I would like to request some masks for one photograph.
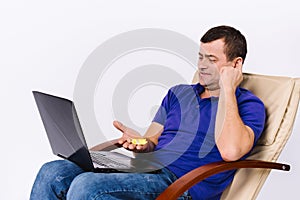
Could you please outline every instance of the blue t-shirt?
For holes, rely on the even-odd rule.
[[[178,85],[170,89],[164,99],[153,121],[163,125],[164,129],[158,141],[155,151],[156,156],[158,160],[178,177],[180,177],[192,170],[200,166],[213,162],[223,161],[215,143],[214,133],[216,116],[218,104],[218,97],[205,98],[201,99],[199,95],[205,90],[199,83],[195,85]],[[254,131],[255,137],[255,144],[263,131],[265,120],[265,109],[263,103],[254,95],[248,90],[241,88],[237,88],[236,93],[237,102],[240,116],[245,125],[249,126]],[[224,190],[232,181],[235,171],[231,170],[214,175],[210,177],[190,188],[189,192],[194,200],[203,199],[219,199]],[[248,156],[246,155],[241,159],[244,159]]]

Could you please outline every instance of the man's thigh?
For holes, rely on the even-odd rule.
[[[74,179],[71,185],[67,195],[68,199],[132,199],[154,199],[173,182],[177,179],[175,176],[166,169],[163,169],[161,173],[157,173],[153,174],[149,173],[94,173],[90,172],[81,174]]]

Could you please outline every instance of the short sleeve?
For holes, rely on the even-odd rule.
[[[255,145],[256,144],[264,129],[265,122],[266,118],[266,114],[265,107],[262,101],[257,97],[250,92],[248,91],[242,91],[242,96],[241,94],[238,98],[238,105],[239,113],[244,124],[250,127],[253,131],[255,135],[254,144]]]
[[[175,86],[169,89],[167,94],[166,95],[163,99],[161,104],[157,112],[152,121],[152,122],[156,122],[162,125],[164,125],[167,118],[167,116],[170,110],[175,103],[176,101],[177,103],[177,98],[173,91],[179,86]]]

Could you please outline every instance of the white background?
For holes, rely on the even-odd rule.
[[[12,0],[0,2],[0,88],[0,112],[1,136],[0,199],[28,199],[35,176],[42,163],[55,159],[52,153],[31,93],[32,90],[41,90],[67,97],[72,98],[76,78],[83,63],[88,56],[95,48],[108,39],[120,33],[140,28],[159,28],[172,30],[187,36],[197,42],[205,31],[212,26],[224,24],[231,25],[241,30],[247,38],[249,46],[249,51],[244,70],[248,72],[296,77],[300,77],[299,41],[300,31],[300,15],[296,1],[262,0],[240,1],[207,1],[193,0],[189,1],[159,0],[148,1],[138,0],[131,1],[101,0],[96,1],[60,0],[45,1],[37,0]],[[298,152],[300,152],[299,138],[300,127],[298,118],[295,123],[294,131],[278,161],[289,163],[292,167],[291,173],[272,171],[257,199],[296,199],[299,193],[300,163]]]

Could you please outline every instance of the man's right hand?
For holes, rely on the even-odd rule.
[[[122,124],[121,122],[117,121],[113,121],[113,123],[114,127],[121,131],[123,134],[121,138],[120,138],[118,142],[126,149],[139,153],[140,152],[148,152],[153,151],[155,144],[154,146],[153,142],[146,138],[144,138],[136,131]],[[147,143],[142,145],[132,143],[132,139],[146,139],[147,141]]]

